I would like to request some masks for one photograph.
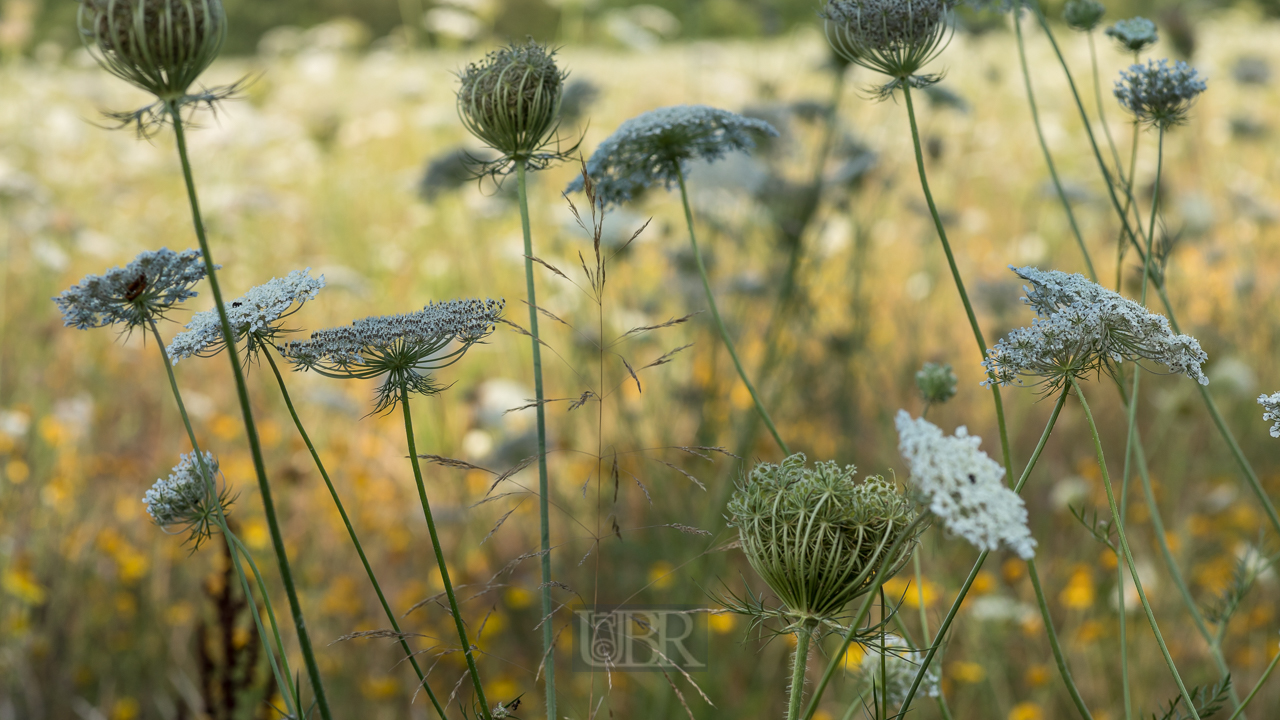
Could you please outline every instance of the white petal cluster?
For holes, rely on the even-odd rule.
[[[228,321],[237,338],[247,335],[265,339],[280,331],[277,322],[298,309],[302,304],[314,298],[325,285],[324,275],[314,278],[310,276],[310,268],[293,271],[283,278],[274,278],[265,284],[255,287],[239,298],[226,305]],[[195,314],[186,325],[187,331],[175,336],[168,347],[168,353],[173,363],[202,354],[216,354],[225,345],[217,309],[212,309]]]
[[[859,674],[877,688],[880,697],[888,699],[890,705],[898,707],[904,702],[925,657],[926,652],[910,649],[902,638],[889,634],[884,639],[884,666],[882,675],[880,643],[876,642],[864,645],[865,652],[860,663]],[[926,670],[918,691],[929,697],[938,697],[940,692],[939,677],[935,670]]]
[[[1270,396],[1261,395],[1257,401],[1264,409],[1263,421],[1274,421],[1274,425],[1270,428],[1270,433],[1272,437],[1280,438],[1280,391]]]
[[[686,169],[684,163],[689,159],[718,160],[729,152],[748,151],[755,147],[757,136],[777,137],[778,131],[766,121],[745,117],[729,111],[702,105],[682,105],[657,109],[627,120],[610,136],[599,145],[587,162],[586,171],[595,184],[597,196],[608,206],[627,202],[647,188],[661,184],[668,190],[677,184],[680,171]],[[575,192],[583,189],[582,177],[577,177],[565,192]]]
[[[924,498],[931,512],[942,521],[949,531],[962,537],[981,550],[993,551],[1003,545],[1024,559],[1033,559],[1036,544],[1027,527],[1027,513],[1021,498],[1003,483],[1004,469],[978,448],[982,438],[968,435],[966,427],[957,428],[954,437],[948,437],[936,426],[924,419],[914,419],[904,410],[900,410],[894,420],[900,437],[899,450],[910,466],[912,487]]]
[[[206,499],[209,495],[208,481],[203,478],[196,452],[181,455],[179,463],[173,468],[167,479],[158,479],[142,498],[147,510],[157,524],[163,527],[186,525],[199,522],[205,514]],[[209,472],[216,475],[218,471],[218,462],[212,453],[204,452],[204,463]]]
[[[1171,372],[1185,375],[1205,385],[1209,382],[1201,367],[1208,357],[1195,338],[1173,332],[1165,316],[1148,312],[1145,307],[1099,285],[1080,275],[1026,267],[1010,269],[1033,285],[1024,289],[1027,294],[1025,300],[1039,315],[1029,327],[1015,329],[997,343],[983,363],[989,377],[983,384],[1020,384],[1023,377],[1042,378],[1055,388],[1075,377],[1103,369],[1108,362],[1152,360],[1166,365]]]
[[[65,326],[86,329],[122,324],[132,327],[143,325],[150,319],[159,319],[174,305],[197,295],[190,288],[205,277],[206,269],[200,251],[191,249],[179,253],[163,248],[155,251],[145,251],[123,268],[115,267],[100,275],[88,275],[78,284],[64,291],[53,299],[63,316]]]
[[[1139,120],[1159,127],[1166,128],[1183,122],[1189,109],[1197,97],[1207,89],[1205,81],[1199,77],[1197,70],[1180,60],[1169,66],[1167,58],[1156,61],[1150,59],[1146,65],[1134,64],[1122,71],[1113,91],[1119,102]]]

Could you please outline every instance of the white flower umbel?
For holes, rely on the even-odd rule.
[[[172,470],[167,478],[158,479],[146,493],[143,499],[147,511],[158,525],[171,532],[174,528],[190,530],[190,541],[197,546],[205,538],[209,537],[217,526],[217,515],[220,506],[224,511],[231,501],[224,490],[217,490],[218,462],[213,453],[203,452],[203,467],[210,475],[204,475],[196,452],[180,455],[180,461]]]
[[[1270,396],[1262,395],[1256,401],[1264,407],[1263,421],[1274,421],[1274,425],[1270,428],[1270,433],[1272,437],[1280,438],[1280,391]]]
[[[885,636],[883,658],[884,662],[883,673],[881,647],[877,641],[863,645],[865,652],[860,663],[858,673],[865,683],[874,686],[881,698],[886,698],[891,706],[898,707],[904,702],[925,657],[926,652],[912,650],[901,637],[890,634]],[[927,670],[922,680],[920,690],[929,697],[938,697],[940,693],[940,682],[936,671]]]
[[[757,135],[777,136],[777,130],[767,122],[742,116],[732,112],[701,105],[683,105],[657,109],[627,120],[598,146],[587,163],[586,170],[594,183],[596,195],[607,207],[629,201],[646,189],[660,184],[667,190],[677,185],[680,171],[687,170],[686,163],[690,159],[717,160],[730,152],[749,151],[755,147]],[[567,187],[567,193],[583,190],[583,181],[580,175]]]
[[[481,341],[492,332],[501,315],[505,301],[475,299],[431,303],[418,312],[365,318],[342,327],[318,331],[307,341],[291,341],[277,349],[297,370],[313,370],[322,375],[335,378],[369,379],[388,375],[377,394],[375,412],[389,411],[394,408],[403,391],[427,395],[436,393],[441,389],[424,373],[453,364],[474,344]],[[455,342],[457,347],[447,350]]]
[[[1195,338],[1173,332],[1165,316],[1148,312],[1146,308],[1077,274],[1041,270],[1032,267],[1010,268],[1033,286],[1024,288],[1027,294],[1025,300],[1039,315],[1029,327],[1015,329],[995,344],[983,364],[989,374],[983,385],[994,382],[1001,385],[1022,384],[1024,376],[1044,381],[1049,392],[1060,389],[1074,378],[1109,368],[1109,362],[1151,360],[1166,365],[1171,372],[1185,375],[1202,384],[1209,383],[1201,367],[1208,357]]]
[[[1127,70],[1122,70],[1114,89],[1114,94],[1122,105],[1140,121],[1164,129],[1183,123],[1196,98],[1207,89],[1207,85],[1194,68],[1179,60],[1170,65],[1167,59],[1157,61],[1149,60],[1146,65],[1134,64]]]
[[[993,551],[1003,545],[1024,559],[1033,559],[1036,544],[1027,527],[1027,512],[1021,499],[1003,483],[1004,469],[978,448],[982,438],[968,435],[965,427],[958,427],[953,437],[945,436],[941,429],[924,419],[914,419],[904,410],[900,410],[894,420],[900,437],[899,450],[910,466],[912,488],[921,495],[932,513],[942,521],[949,531],[962,537],[981,550]]]
[[[228,321],[237,339],[246,338],[245,352],[250,357],[284,331],[278,322],[298,311],[305,302],[314,298],[325,285],[324,275],[314,278],[310,276],[310,268],[293,271],[284,278],[275,278],[264,284],[253,288],[244,295],[226,305]],[[187,330],[175,336],[168,347],[168,353],[173,363],[196,356],[213,356],[226,346],[216,309],[196,313],[186,325]]]
[[[65,326],[87,329],[119,324],[132,328],[142,326],[155,319],[161,319],[175,305],[198,294],[190,288],[206,276],[206,269],[200,251],[188,249],[179,253],[163,248],[155,251],[145,251],[123,268],[115,267],[100,275],[90,275],[53,299],[62,313]]]

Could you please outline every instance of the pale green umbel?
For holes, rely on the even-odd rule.
[[[189,88],[218,55],[226,36],[227,22],[221,0],[80,0],[78,23],[81,39],[101,66],[109,72],[167,102],[175,101],[185,96]]]
[[[916,516],[911,503],[889,480],[874,475],[858,482],[855,467],[820,461],[810,469],[803,454],[794,454],[777,464],[762,463],[753,468],[744,484],[739,486],[728,506],[732,525],[738,528],[743,550],[752,566],[787,607],[788,613],[801,623],[812,620],[822,621],[838,616],[847,603],[871,589],[873,576],[882,563],[888,564],[885,579],[895,573],[910,556],[914,544],[912,537],[899,544],[892,559],[886,556],[912,524]]]

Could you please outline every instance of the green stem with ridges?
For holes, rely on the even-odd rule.
[[[492,720],[488,703],[483,691],[473,653],[473,647],[468,638],[451,581],[426,491],[418,457],[409,403],[408,389],[403,386],[400,390],[400,399],[403,413],[407,446],[414,473],[415,480],[442,582],[445,589],[450,609],[480,707],[486,720]]]
[[[788,720],[798,720],[803,698],[810,642],[814,627],[811,621],[807,621],[802,626],[797,635],[797,645],[794,653],[791,683],[789,689]]]
[[[300,647],[321,717],[325,720],[333,720],[297,594],[290,566],[276,514],[261,448],[249,400],[244,374],[239,361],[235,334],[230,326],[201,214],[185,138],[184,122],[177,106],[171,100],[167,106],[172,119],[195,232],[200,246],[235,382],[238,400],[243,418],[264,511],[296,630]]]
[[[939,213],[933,198],[928,182],[923,157],[922,147],[911,95],[909,79],[901,84],[909,119],[917,168],[921,185],[953,278],[983,360],[987,359],[988,349],[960,274]],[[1012,461],[1009,441],[1000,389],[996,383],[990,383],[995,407],[1003,457],[1003,464],[1009,477],[1012,478]]]
[[[541,587],[542,635],[544,657],[546,710],[548,720],[556,720],[556,687],[553,624],[550,618],[553,611],[551,592],[552,586],[549,508],[549,486],[547,460],[547,442],[542,364],[538,322],[538,313],[534,275],[530,217],[527,195],[527,169],[524,160],[516,159],[518,197],[521,216],[525,261],[526,288],[529,310],[535,394],[536,429],[538,448]]]
[[[1237,720],[1237,718],[1243,718],[1242,714],[1245,709],[1252,701],[1263,685],[1269,678],[1277,663],[1280,659],[1280,652],[1272,660],[1262,676],[1248,695],[1228,720]]]
[[[327,487],[379,601],[394,631],[398,634],[403,635],[395,615],[388,603],[337,492],[325,467],[300,419],[279,369],[269,351],[264,352],[277,381],[289,413],[321,476]],[[420,682],[437,713],[443,720],[445,716],[444,711],[430,687],[418,662],[406,639],[402,636],[399,641]]]
[[[740,378],[750,393],[757,412],[779,446],[788,457],[792,454],[788,446],[781,437],[772,419],[762,403],[754,386],[748,377],[737,354],[735,346],[721,317],[711,288],[703,259],[697,243],[692,214],[682,167],[676,162],[676,169],[692,250],[713,319]]]
[[[234,533],[228,532],[228,538],[234,545],[237,551],[249,564],[260,592],[264,598],[270,597],[261,573],[247,548]],[[282,639],[277,621],[272,606],[267,602],[266,608],[277,650],[282,659],[286,657]],[[300,703],[300,698],[296,698],[296,689],[293,685],[286,659],[286,665],[283,684],[292,698]],[[282,684],[281,673],[277,665],[275,655],[268,651],[268,657],[277,681],[278,685]],[[265,637],[265,632],[259,614],[255,608],[253,614],[255,624],[261,636]],[[238,558],[234,557],[238,571],[243,574]],[[291,708],[296,704],[290,701],[287,705]]]
[[[1116,522],[1116,528],[1123,554],[1143,606],[1144,611],[1165,661],[1178,687],[1183,701],[1194,720],[1200,720],[1199,715],[1170,654],[1156,620],[1137,572],[1136,566],[1123,524],[1119,521],[1120,517],[1095,420],[1076,378],[1071,377],[1070,384],[1075,391],[1089,424],[1095,450],[1102,474],[1104,487],[1107,493],[1110,510]]]
[[[1105,107],[1101,87],[1099,69],[1093,31],[1089,30],[1087,34],[1090,51],[1092,73],[1099,123],[1102,127],[1121,182],[1125,182],[1125,177],[1121,174],[1121,162],[1119,153],[1105,116]]]
[[[1038,605],[1054,657],[1061,676],[1074,705],[1084,720],[1092,720],[1092,716],[1084,702],[1071,676],[1058,636],[1054,627],[1034,559],[1027,562],[1028,573],[1033,585]]]

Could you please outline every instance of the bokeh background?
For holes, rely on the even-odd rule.
[[[206,84],[254,78],[242,97],[199,117],[191,148],[215,253],[230,295],[299,267],[325,274],[329,285],[292,323],[308,331],[455,296],[506,296],[511,319],[526,321],[515,184],[468,181],[458,151],[481,153],[456,119],[454,73],[509,38],[555,42],[573,84],[563,132],[588,152],[625,119],[659,106],[700,102],[769,119],[782,135],[755,152],[691,170],[693,202],[721,308],[789,443],[812,458],[856,463],[864,473],[905,476],[890,419],[899,407],[920,413],[913,375],[925,360],[954,364],[960,393],[929,416],[947,430],[963,424],[998,451],[988,392],[915,176],[904,107],[869,99],[873,76],[834,65],[808,0],[625,3],[459,0],[455,3],[227,0],[233,34]],[[199,718],[215,700],[214,718],[276,717],[247,612],[228,588],[218,542],[194,552],[150,523],[139,498],[187,450],[154,346],[141,337],[64,329],[50,296],[145,249],[195,245],[171,133],[145,140],[106,128],[100,111],[137,108],[147,99],[97,68],[74,37],[74,2],[7,0],[0,7],[0,684],[0,718]],[[716,596],[760,586],[730,542],[722,507],[744,464],[723,455],[706,461],[674,447],[720,445],[750,461],[779,459],[703,314],[617,347],[635,367],[692,344],[633,384],[617,361],[605,360],[603,405],[550,407],[559,601],[716,606]],[[1114,4],[1108,21],[1143,12],[1158,20],[1163,40],[1150,54],[1189,58],[1209,80],[1209,90],[1165,144],[1164,234],[1175,241],[1168,286],[1184,327],[1209,351],[1210,387],[1272,496],[1280,496],[1280,451],[1253,399],[1280,389],[1280,206],[1274,3]],[[1030,320],[1008,263],[1084,269],[1033,135],[1008,16],[964,11],[962,30],[939,62],[947,79],[919,105],[931,179],[989,342]],[[1118,601],[1115,557],[1074,521],[1068,507],[1106,508],[1100,474],[1079,408],[1070,402],[1025,493],[1051,608],[1078,682],[1097,718],[1122,718],[1116,623],[1127,612],[1136,707],[1151,713],[1176,694],[1131,589]],[[306,612],[341,717],[427,717],[399,649],[383,640],[331,641],[386,624],[330,501],[267,373],[255,367],[249,379]],[[429,483],[456,578],[478,591],[466,604],[494,699],[525,695],[525,717],[539,716],[537,561],[508,564],[537,547],[536,500],[519,492],[533,473],[516,475],[511,496],[481,506],[490,475],[430,466]],[[1200,604],[1210,605],[1244,555],[1277,548],[1188,380],[1152,374],[1139,410],[1169,543]],[[541,303],[565,323],[547,322],[549,397],[574,398],[601,383],[597,339],[705,309],[676,196],[657,190],[609,215],[604,241],[609,254],[652,217],[636,243],[612,256],[604,307],[550,272],[539,275]],[[398,613],[440,590],[397,418],[368,417],[373,386],[291,374],[288,381]],[[956,718],[1071,718],[1020,560],[992,556],[941,657],[943,685]],[[502,471],[533,452],[531,414],[506,412],[532,395],[527,339],[505,329],[441,376],[452,388],[415,404],[420,449]],[[708,672],[673,680],[696,718],[781,716],[790,646],[731,616],[712,616]],[[1065,83],[1043,35],[1027,24],[1028,50],[1047,134],[1101,275],[1115,283],[1117,226]],[[176,369],[203,443],[217,452],[237,500],[231,516],[265,568],[274,564],[225,361],[192,359]],[[663,675],[560,672],[562,706],[568,716],[636,718],[685,717],[681,701]],[[1215,681],[1214,667],[1160,561],[1145,501],[1135,484],[1129,511],[1135,552],[1173,653],[1191,684]],[[591,250],[560,192],[578,170],[569,162],[531,176],[536,253],[580,283],[577,255]],[[1226,632],[1224,647],[1239,687],[1249,689],[1277,651],[1276,579],[1265,571]],[[935,629],[976,553],[935,528],[922,545],[923,612]],[[1017,463],[1028,457],[1051,408],[1031,390],[1006,390]],[[1112,475],[1122,467],[1124,418],[1113,386],[1104,380],[1086,386],[1104,421]],[[1126,152],[1131,128],[1105,89],[1129,58],[1096,37],[1110,130]],[[1076,78],[1092,93],[1088,40],[1056,25]],[[432,604],[406,615],[406,630],[448,640],[448,615]],[[859,682],[848,672],[827,695],[822,718],[841,718]],[[1143,133],[1138,159],[1139,197],[1150,202],[1155,136]],[[918,637],[921,596],[905,574],[892,582]],[[445,695],[462,675],[457,655],[445,655],[431,677]],[[1280,706],[1280,680],[1271,680],[1249,716],[1268,717]],[[618,487],[595,457],[617,451],[622,473]],[[679,532],[671,523],[705,528],[710,537]],[[1119,276],[1137,279],[1129,257]],[[838,103],[833,127],[822,109]]]

